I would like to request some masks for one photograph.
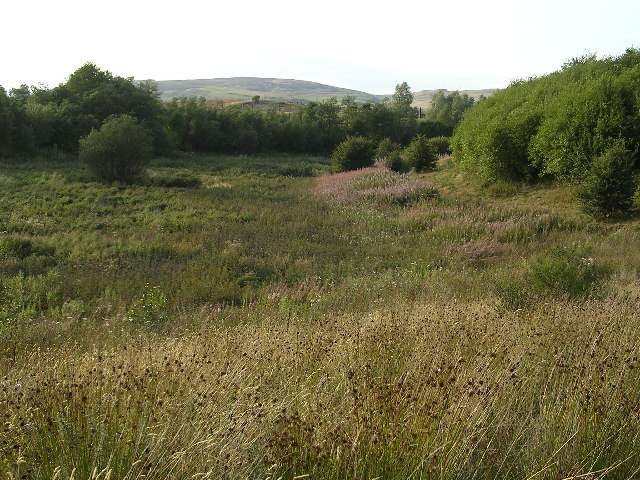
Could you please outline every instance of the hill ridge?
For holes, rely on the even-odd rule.
[[[310,101],[319,101],[334,97],[340,99],[346,96],[353,96],[358,103],[371,102],[378,103],[393,94],[373,94],[358,90],[334,86],[314,81],[272,77],[257,77],[238,76],[207,79],[164,80],[155,81],[163,101],[168,101],[174,98],[201,96],[208,100],[248,100],[258,95],[264,100],[306,103]],[[437,91],[442,90],[446,93],[453,91],[446,89],[435,89],[433,90],[422,90],[414,92],[414,106],[428,108],[432,97]],[[488,96],[492,95],[497,89],[480,89],[478,90],[461,90],[460,93],[465,93],[477,100],[481,95]]]

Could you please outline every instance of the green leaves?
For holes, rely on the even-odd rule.
[[[575,182],[581,181],[590,169],[592,162],[606,151],[614,140],[620,138],[626,142],[630,151],[635,151],[640,145],[640,97],[637,93],[640,86],[640,57],[634,49],[619,57],[599,60],[592,57],[584,57],[565,65],[563,70],[543,77],[515,82],[468,112],[457,129],[452,140],[453,155],[464,169],[479,174],[489,180],[531,181],[545,176]],[[617,173],[624,176],[631,171],[618,162],[617,167],[624,169]]]
[[[94,130],[85,138],[80,141],[79,157],[81,161],[86,162],[98,179],[107,182],[119,181],[126,183],[133,182],[139,177],[153,152],[152,138],[148,130],[138,123],[136,119],[128,114],[109,118],[99,130]]]
[[[578,194],[585,211],[595,216],[604,217],[616,216],[626,213],[631,207],[636,186],[633,175],[634,161],[633,154],[625,148],[624,142],[618,140],[610,147],[601,156],[594,160]]]

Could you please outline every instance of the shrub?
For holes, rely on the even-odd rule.
[[[349,137],[338,145],[332,154],[332,169],[334,173],[360,169],[374,165],[374,152],[373,143],[369,140],[363,137]]]
[[[401,173],[406,173],[409,171],[409,167],[402,157],[401,153],[398,151],[394,151],[388,155],[385,159],[384,163],[385,167],[394,172]]]
[[[161,187],[177,187],[184,188],[197,187],[201,185],[201,181],[199,177],[187,169],[166,169],[156,172],[150,173],[148,177],[148,183],[151,185]]]
[[[572,297],[586,296],[591,293],[595,285],[604,276],[604,270],[595,263],[594,259],[589,256],[588,250],[577,247],[569,248],[556,248],[550,254],[532,262],[529,266],[528,278],[533,289],[537,293],[545,295],[566,295]]]
[[[167,298],[162,291],[159,286],[151,286],[145,283],[145,287],[141,297],[132,305],[128,315],[133,321],[145,324],[157,324],[164,320],[167,302]]]
[[[379,160],[385,160],[391,155],[401,149],[401,146],[397,143],[388,138],[385,138],[379,142],[375,154],[375,158]]]
[[[417,135],[404,151],[407,163],[409,167],[414,169],[416,172],[420,172],[432,169],[435,167],[437,160],[436,154],[428,138],[423,135]]]
[[[109,117],[99,130],[94,130],[84,138],[80,140],[79,149],[79,159],[86,163],[99,180],[107,182],[118,181],[128,183],[137,180],[151,157],[153,151],[151,134],[133,116],[127,115]]]
[[[634,154],[625,148],[624,142],[617,141],[599,157],[594,160],[578,194],[580,200],[585,211],[595,216],[608,217],[623,214],[629,211],[632,205],[635,188],[635,183],[633,175],[634,159]]]
[[[418,133],[424,135],[429,138],[440,136],[448,136],[452,135],[454,128],[441,122],[427,119],[420,119],[418,123]]]
[[[434,150],[437,155],[447,155],[451,154],[450,145],[450,141],[449,137],[439,136],[429,139],[430,143]]]

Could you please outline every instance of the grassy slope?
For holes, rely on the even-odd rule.
[[[327,180],[296,176],[327,171],[326,158],[275,157],[188,157],[154,162],[152,173],[170,176],[184,168],[201,177],[201,187],[189,189],[89,184],[86,172],[70,163],[2,164],[0,208],[0,273],[3,283],[1,313],[16,324],[2,332],[0,405],[6,413],[0,431],[0,474],[36,478],[110,478],[288,478],[309,473],[314,478],[529,478],[566,478],[595,472],[589,478],[632,478],[640,467],[640,394],[638,390],[638,277],[637,218],[618,224],[595,223],[581,214],[566,187],[501,187],[488,190],[444,161],[439,171],[420,176],[439,190],[439,198],[405,197],[404,181],[378,173],[367,179],[349,177],[336,203],[318,193],[327,192]],[[603,276],[589,296],[573,298],[526,283],[533,265],[555,247],[577,248],[590,258],[578,262],[602,267]],[[513,284],[521,285],[516,293],[504,287]]]
[[[326,85],[315,82],[297,80],[266,78],[238,77],[236,78],[226,78],[202,80],[184,80],[162,81],[157,82],[163,99],[168,100],[175,97],[192,96],[202,96],[210,100],[250,99],[255,95],[259,95],[266,100],[293,101],[317,101],[333,97],[342,98],[348,95],[354,96],[359,102],[372,101],[380,101],[377,97],[364,92]]]
[[[336,87],[308,81],[281,79],[269,79],[250,77],[238,77],[236,78],[226,78],[202,80],[170,80],[157,82],[164,100],[169,100],[175,97],[202,96],[209,100],[233,100],[244,99],[249,100],[256,95],[260,95],[263,100],[294,102],[321,101],[333,97],[340,99],[348,95],[355,97],[358,102],[379,102],[384,98],[392,95],[375,95],[364,92]],[[425,109],[430,106],[431,99],[438,90],[424,90],[415,92],[413,105]],[[482,95],[488,97],[496,90],[486,89],[484,90],[465,90],[460,92],[477,99]]]

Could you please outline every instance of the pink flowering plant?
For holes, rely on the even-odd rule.
[[[329,176],[321,177],[315,189],[316,193],[339,203],[348,204],[398,205],[407,206],[423,200],[436,198],[438,193],[436,189],[430,182],[404,174],[392,171],[379,166],[375,166],[358,170],[339,173]]]

